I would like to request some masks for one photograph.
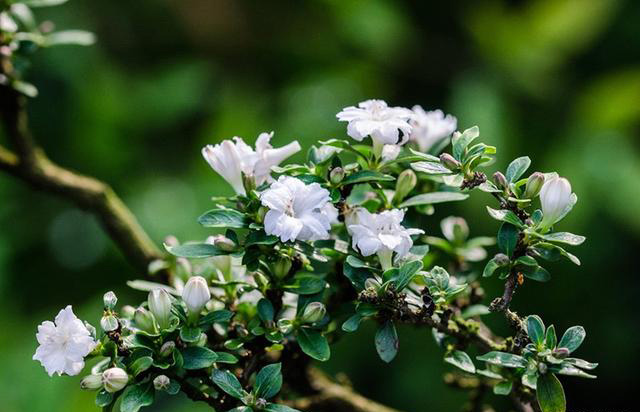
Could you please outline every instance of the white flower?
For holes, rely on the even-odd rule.
[[[421,106],[417,105],[413,107],[413,116],[410,123],[412,127],[412,131],[409,139],[417,143],[419,151],[426,152],[435,144],[439,141],[451,135],[457,129],[457,119],[453,116],[449,114],[445,115],[441,110],[425,111]]]
[[[571,183],[567,179],[556,176],[553,177],[544,182],[539,195],[541,202],[543,217],[540,226],[545,229],[548,228],[560,220],[571,210],[577,199],[576,195],[572,193]]]
[[[299,179],[287,176],[282,176],[261,194],[261,201],[263,205],[269,208],[264,221],[266,234],[279,236],[282,242],[296,240],[311,241],[328,238],[331,224],[337,217],[337,211],[330,202],[329,192],[317,183],[307,185]]]
[[[390,145],[386,144],[388,145],[384,145],[381,154],[381,159],[386,162],[394,160],[397,158],[401,150],[401,146],[395,145]]]
[[[396,107],[388,107],[386,102],[382,100],[369,100],[359,103],[358,107],[351,106],[344,109],[336,115],[339,121],[348,121],[347,134],[359,142],[368,136],[372,138],[377,157],[379,157],[383,144],[400,145],[406,143],[411,132],[412,128],[408,121],[412,117],[412,112],[406,108]]]
[[[299,143],[294,141],[280,148],[274,148],[269,144],[274,132],[269,133],[261,133],[256,142],[256,149],[254,150],[239,137],[234,137],[233,141],[226,140],[214,146],[208,145],[202,149],[202,154],[211,167],[229,183],[237,194],[246,194],[242,177],[243,173],[254,180],[256,185],[272,181],[271,174],[271,167],[279,165],[282,161],[301,150]]]
[[[211,299],[211,294],[206,280],[200,276],[192,276],[186,283],[182,292],[182,298],[189,312],[192,316],[198,314],[209,300]]]
[[[84,359],[95,347],[96,343],[85,325],[73,313],[71,304],[60,311],[56,317],[55,322],[47,321],[38,326],[38,331],[36,335],[39,345],[32,359],[40,361],[49,375],[58,374],[77,375],[84,368]]]
[[[410,236],[424,233],[424,231],[417,229],[406,229],[401,224],[404,217],[404,211],[397,209],[390,210],[375,214],[370,213],[364,207],[357,210],[356,223],[348,225],[348,230],[352,237],[353,247],[358,249],[363,256],[369,256],[377,253],[384,270],[391,266],[391,256],[393,252],[396,252],[398,258],[406,255],[413,244],[413,242]]]

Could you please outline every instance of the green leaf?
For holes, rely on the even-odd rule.
[[[456,350],[444,358],[444,361],[453,365],[461,369],[466,372],[473,374],[475,373],[476,369],[469,355],[462,351]]]
[[[210,312],[201,318],[200,317],[199,325],[201,326],[210,325],[208,324],[227,322],[234,316],[234,313],[230,311],[222,309],[223,310],[218,310]]]
[[[444,166],[438,162],[421,161],[419,162],[411,163],[411,167],[417,172],[422,172],[431,175],[448,175],[453,173],[452,171]]]
[[[202,332],[200,328],[186,325],[181,328],[180,333],[180,337],[183,341],[188,342],[194,342],[198,341],[200,337]]]
[[[320,331],[307,328],[300,328],[297,332],[296,336],[299,344],[304,353],[313,358],[320,361],[327,361],[330,357],[330,349],[326,337],[323,336]]]
[[[103,389],[101,389],[97,394],[95,400],[96,405],[99,407],[105,407],[109,405],[113,402],[113,394]]]
[[[497,237],[498,246],[501,251],[508,256],[511,257],[514,251],[517,244],[519,233],[517,227],[509,223],[503,223],[500,228]]]
[[[571,376],[594,379],[596,378],[596,376],[585,372],[584,371],[566,363],[562,363],[559,367],[551,367],[550,369],[553,373]]]
[[[265,366],[261,369],[256,376],[255,391],[258,397],[266,399],[272,398],[274,396],[280,391],[282,384],[281,363],[276,363]]]
[[[494,394],[499,395],[508,395],[512,392],[513,382],[509,381],[503,381],[498,383],[493,387],[493,390]]]
[[[576,350],[582,343],[586,336],[586,330],[581,326],[574,326],[566,330],[559,343],[558,346],[564,348],[568,349],[570,353]]]
[[[164,245],[166,250],[171,254],[178,257],[193,258],[204,258],[214,256],[227,255],[233,252],[224,251],[211,244],[203,243],[192,243],[190,244],[185,244],[174,246]]]
[[[256,245],[270,245],[274,244],[278,242],[278,237],[273,235],[266,235],[265,231],[259,230],[261,231],[256,231],[252,230],[247,236],[245,240],[245,246]]]
[[[459,201],[467,199],[470,196],[467,194],[456,192],[432,192],[414,196],[406,200],[397,207],[402,208],[426,204],[434,204],[453,201]]]
[[[531,315],[527,317],[526,326],[527,324],[527,333],[529,337],[536,346],[541,347],[541,346],[545,340],[545,328],[544,324],[542,320],[539,316],[535,315]]]
[[[538,266],[538,264],[536,260],[532,257],[527,255],[522,256],[518,257],[514,263],[517,265],[521,265],[525,266],[534,267]]]
[[[183,349],[181,352],[184,362],[183,368],[189,370],[201,369],[209,367],[216,361],[218,357],[216,353],[209,349],[204,347],[194,346]]]
[[[527,365],[527,361],[523,357],[509,353],[496,351],[492,351],[481,356],[476,357],[476,359],[492,364],[499,366],[507,367],[512,368],[525,368]]]
[[[412,280],[418,271],[422,269],[423,265],[421,261],[417,260],[416,261],[412,261],[405,264],[399,269],[398,274],[393,280],[395,284],[395,290],[402,291]]]
[[[15,90],[23,94],[28,97],[35,97],[38,95],[38,91],[36,87],[32,84],[24,81],[18,80],[12,80],[11,83],[11,87]]]
[[[547,329],[546,331],[545,338],[545,343],[547,348],[553,350],[557,345],[557,338],[555,329],[554,325],[550,325]]]
[[[258,314],[263,322],[268,322],[273,321],[274,315],[274,308],[272,304],[268,299],[261,298],[257,305]]]
[[[488,277],[492,276],[497,269],[501,267],[495,260],[495,258],[492,258],[492,259],[488,261],[483,271],[483,277]]]
[[[521,229],[525,227],[521,221],[515,214],[515,213],[509,210],[499,210],[493,209],[487,206],[487,210],[491,217],[497,220],[512,224]]]
[[[375,337],[375,345],[378,354],[383,361],[389,363],[394,359],[398,352],[399,342],[397,332],[394,323],[388,319],[377,331]]]
[[[524,173],[529,167],[531,163],[530,157],[525,156],[524,157],[520,157],[512,161],[509,165],[506,172],[506,178],[508,182],[513,183],[517,181]]]
[[[595,369],[598,365],[597,363],[593,363],[586,361],[582,359],[574,358],[565,358],[563,364],[566,364],[580,368],[590,370]]]
[[[453,155],[457,160],[461,160],[464,152],[467,147],[473,140],[479,136],[479,130],[477,126],[472,127],[467,129],[461,133],[454,133],[454,136],[452,138],[452,143]]]
[[[247,228],[249,225],[249,220],[246,215],[235,210],[227,209],[215,209],[207,212],[198,218],[198,222],[204,227],[221,228]]]
[[[60,45],[73,45],[88,46],[95,43],[95,35],[91,32],[80,30],[66,30],[52,33],[45,36],[45,41],[43,46],[48,47]]]
[[[556,376],[550,373],[548,373],[538,377],[537,382],[537,400],[542,412],[566,412],[566,401],[563,388]]]
[[[361,321],[363,320],[363,318],[360,314],[356,313],[347,319],[342,325],[342,330],[346,332],[353,332],[357,330]]]
[[[523,268],[522,267],[521,271],[524,275],[526,277],[533,280],[541,282],[546,282],[551,279],[551,274],[547,270],[540,266],[527,266]]]
[[[331,139],[327,141],[319,141],[320,144],[325,145],[331,146],[347,150],[352,152],[356,154],[364,159],[368,161],[368,157],[364,154],[355,148],[352,142],[345,140],[335,139]]]
[[[234,364],[238,362],[238,358],[233,355],[229,353],[223,352],[216,352],[217,357],[216,362],[217,363]]]
[[[551,242],[555,242],[567,244],[574,246],[576,246],[581,244],[587,239],[583,236],[577,235],[567,232],[557,232],[541,236],[546,240]]]
[[[294,283],[282,286],[284,287],[282,288],[289,292],[302,295],[309,295],[313,294],[318,293],[324,290],[326,286],[326,281],[316,275],[307,274],[305,275],[296,275],[294,278]]]
[[[211,379],[219,388],[229,395],[238,399],[241,399],[244,395],[242,386],[236,377],[230,371],[226,370],[215,369],[212,373]]]
[[[141,373],[145,371],[152,366],[153,362],[153,358],[150,356],[144,356],[137,359],[133,362],[129,368],[130,372],[135,376],[137,376]]]
[[[396,179],[392,176],[388,175],[378,172],[369,170],[363,170],[352,174],[347,177],[342,181],[342,185],[346,185],[366,182],[373,181],[393,181]]]
[[[149,381],[127,387],[123,393],[120,405],[120,412],[137,412],[142,407],[151,405],[154,402],[155,390],[151,381]]]

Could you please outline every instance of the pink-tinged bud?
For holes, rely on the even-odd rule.
[[[502,173],[498,171],[493,174],[493,180],[495,184],[498,188],[503,190],[507,188],[508,187],[508,183],[506,178],[503,173]]]
[[[532,199],[539,194],[545,180],[544,174],[539,172],[535,172],[528,178],[525,189],[525,198]]]
[[[440,160],[442,164],[443,165],[450,170],[455,171],[459,170],[461,166],[461,163],[448,153],[444,153],[440,155]]]

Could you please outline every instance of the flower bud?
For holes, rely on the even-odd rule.
[[[108,332],[113,331],[117,329],[119,325],[118,320],[115,316],[111,315],[106,315],[102,317],[100,321],[100,325],[103,330],[103,331]]]
[[[135,313],[135,308],[130,305],[126,305],[121,308],[121,309],[120,313],[121,317],[129,319],[133,318]]]
[[[213,237],[213,245],[217,247],[219,249],[225,251],[233,251],[237,248],[237,244],[230,239],[223,235],[218,235]]]
[[[541,189],[544,183],[545,178],[543,173],[538,172],[534,172],[528,179],[525,188],[525,198],[529,199],[533,199],[537,196]]]
[[[305,308],[302,317],[302,321],[305,323],[314,323],[319,321],[323,319],[326,313],[326,309],[324,305],[320,302],[310,302]]]
[[[162,329],[168,329],[170,325],[172,303],[169,294],[164,289],[158,288],[151,291],[148,296],[148,305],[149,309],[154,316],[161,330]]]
[[[291,268],[292,264],[291,260],[286,258],[280,258],[273,264],[272,269],[276,277],[280,278],[280,279],[285,277],[289,272]]]
[[[441,221],[441,228],[442,232],[447,240],[458,245],[463,243],[468,238],[469,232],[469,228],[467,223],[464,218],[459,217],[451,216],[446,218]]]
[[[102,377],[104,388],[107,392],[114,393],[119,391],[123,389],[127,384],[129,380],[129,377],[126,371],[118,367],[114,367],[106,370],[103,372]]]
[[[570,353],[569,349],[563,347],[559,347],[559,348],[554,349],[552,353],[555,358],[560,359],[564,359],[570,355]]]
[[[540,192],[540,197],[543,215],[540,225],[543,229],[549,228],[563,217],[572,205],[572,198],[571,185],[567,179],[558,177],[554,177],[544,183]]]
[[[510,263],[510,259],[509,258],[506,254],[501,253],[497,253],[493,258],[494,262],[500,266],[505,266],[509,264]]]
[[[340,183],[343,179],[345,175],[345,172],[343,168],[339,167],[334,167],[331,171],[329,175],[331,183],[336,184]]]
[[[143,331],[154,334],[157,333],[157,329],[155,321],[153,314],[144,308],[140,307],[141,308],[136,309],[134,316],[134,321],[137,328]]]
[[[192,316],[196,316],[203,309],[205,305],[211,298],[210,291],[206,280],[200,276],[196,276],[189,278],[182,292],[182,298],[189,312]]]
[[[113,291],[109,291],[103,295],[103,299],[104,309],[107,310],[113,310],[115,307],[117,303],[117,298],[114,292]]]
[[[448,153],[442,153],[440,156],[440,161],[444,166],[450,170],[455,171],[459,170],[461,166],[461,163]]]
[[[83,378],[80,383],[81,390],[82,389],[97,389],[101,388],[103,383],[102,380],[102,375],[96,374],[91,374],[93,375],[88,375]]]
[[[394,196],[394,201],[398,202],[402,201],[415,187],[417,183],[417,177],[413,170],[407,169],[399,174],[396,184],[396,190]]]
[[[277,321],[277,325],[278,329],[281,333],[286,334],[290,333],[292,331],[293,327],[292,321],[288,319],[281,319]]]
[[[175,342],[171,341],[166,341],[161,347],[159,353],[161,357],[167,357],[171,355],[175,349],[176,345]]]
[[[165,375],[160,375],[155,378],[154,377],[153,384],[155,389],[157,390],[166,391],[169,387],[171,382],[169,378]]]
[[[498,171],[493,174],[493,180],[496,186],[500,189],[504,190],[508,187],[508,183],[504,174]]]
[[[380,288],[381,287],[381,283],[375,278],[371,277],[372,278],[367,278],[364,283],[365,290],[366,289],[371,289],[377,292]]]
[[[178,246],[179,244],[179,242],[176,236],[172,235],[169,235],[164,238],[164,244],[166,244],[168,246]]]

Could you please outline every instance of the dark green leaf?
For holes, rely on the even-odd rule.
[[[474,126],[468,129],[467,129],[461,133],[455,133],[452,139],[452,143],[453,155],[457,160],[461,160],[464,152],[467,147],[473,140],[479,136],[479,130],[477,126]]]
[[[533,258],[531,256],[525,255],[516,259],[515,264],[518,265],[522,265],[527,266],[534,267],[538,266],[537,261]]]
[[[456,192],[432,192],[414,196],[406,200],[397,207],[404,208],[418,205],[429,204],[434,204],[453,201],[459,201],[467,199],[470,196],[467,194]]]
[[[144,356],[135,360],[131,365],[129,369],[134,376],[138,376],[141,373],[145,371],[152,366],[153,362],[153,358],[149,356]]]
[[[234,364],[238,362],[238,358],[233,355],[229,353],[223,352],[216,352],[217,357],[216,362],[217,363]]]
[[[231,252],[222,250],[213,245],[205,243],[195,243],[191,244],[186,244],[174,246],[165,245],[165,249],[170,253],[175,256],[189,258],[204,258],[214,256],[227,255],[233,252]]]
[[[375,338],[375,343],[376,349],[380,357],[383,361],[388,363],[392,361],[398,353],[399,343],[397,332],[394,323],[388,319],[377,331]]]
[[[421,261],[415,260],[417,261],[412,261],[405,264],[400,268],[396,277],[392,279],[395,285],[395,289],[398,291],[402,291],[411,281],[417,273],[419,271],[422,269],[423,265]]]
[[[189,343],[199,341],[202,331],[199,327],[184,325],[180,331],[180,338],[184,341]]]
[[[346,332],[353,332],[357,330],[359,326],[359,325],[363,318],[360,314],[356,313],[346,320],[342,325],[342,330]]]
[[[537,281],[542,282],[546,282],[551,279],[551,275],[547,270],[540,266],[531,267],[533,266],[522,267],[521,272],[528,278]]]
[[[199,217],[198,222],[205,227],[239,228],[245,228],[249,226],[249,221],[246,215],[235,210],[227,209],[216,209],[209,211]]]
[[[477,359],[492,364],[499,366],[514,368],[523,368],[527,366],[527,361],[523,357],[509,353],[496,351],[492,351],[476,358]]]
[[[257,307],[258,313],[263,322],[273,321],[274,315],[274,308],[272,304],[268,299],[262,298],[258,303]]]
[[[324,290],[326,286],[326,281],[316,275],[306,274],[308,275],[296,275],[294,278],[294,283],[282,286],[286,291],[297,294],[306,295],[314,294],[320,292]]]
[[[525,156],[524,157],[520,157],[512,161],[509,165],[506,172],[506,177],[508,182],[513,183],[517,181],[524,173],[529,167],[531,163],[530,157]]]
[[[95,402],[98,407],[105,407],[109,405],[113,402],[113,394],[103,389],[97,393],[96,397]]]
[[[346,185],[366,182],[373,181],[392,181],[396,179],[392,176],[388,175],[378,172],[369,170],[363,170],[352,174],[347,177],[342,181],[342,185]]]
[[[550,325],[547,329],[545,335],[545,343],[547,348],[552,350],[556,347],[557,343],[557,338],[554,325]]]
[[[586,334],[585,329],[581,326],[574,326],[566,330],[559,343],[557,347],[562,347],[568,349],[570,353],[576,350],[582,343],[585,338]]]
[[[459,368],[468,373],[474,374],[476,370],[474,365],[469,355],[462,351],[456,350],[444,358],[444,361],[453,365]]]
[[[538,377],[537,382],[537,399],[542,412],[566,412],[566,401],[563,388],[558,379],[551,372]]]
[[[273,235],[267,235],[263,230],[257,231],[252,230],[247,236],[245,240],[245,246],[256,245],[270,245],[274,244],[278,242],[278,237]]]
[[[216,353],[209,349],[204,347],[195,346],[191,347],[188,347],[182,350],[181,352],[184,362],[183,367],[188,370],[201,369],[209,367],[216,361],[218,357]]]
[[[222,390],[228,394],[238,399],[243,398],[244,392],[242,386],[236,377],[230,371],[226,370],[214,369],[211,378],[214,383]]]
[[[227,322],[234,316],[233,312],[223,309],[210,312],[201,318],[199,322],[200,325],[203,326],[215,323]]]
[[[574,246],[576,246],[581,244],[587,239],[583,236],[577,235],[567,232],[558,232],[549,234],[541,236],[549,242],[555,242],[567,244]]]
[[[513,225],[509,223],[503,223],[500,228],[498,233],[497,240],[499,249],[505,254],[511,258],[517,244],[519,233],[518,229]]]
[[[502,266],[500,266],[492,257],[492,259],[488,261],[483,271],[483,277],[488,277],[492,276],[497,269]]]
[[[275,364],[271,364],[264,367],[259,371],[256,377],[255,390],[258,397],[266,399],[269,399],[276,395],[281,389],[282,384],[281,363],[277,363]]]
[[[150,405],[154,402],[155,390],[151,381],[149,381],[127,387],[123,393],[120,405],[120,412],[137,412],[142,407]]]
[[[535,315],[531,315],[527,317],[526,326],[527,324],[527,333],[532,342],[540,348],[545,340],[545,328],[544,324],[542,320],[539,316]]]
[[[491,217],[497,220],[512,224],[521,229],[525,227],[524,226],[520,219],[515,215],[515,213],[509,210],[499,210],[493,209],[487,206],[487,209]]]
[[[313,329],[305,328],[300,328],[297,332],[296,336],[299,344],[304,353],[313,358],[320,361],[327,361],[330,357],[330,349],[326,338],[320,333],[322,332]]]
[[[417,172],[421,172],[432,175],[447,175],[452,174],[452,171],[444,166],[438,162],[421,161],[419,162],[411,163],[411,167]]]

